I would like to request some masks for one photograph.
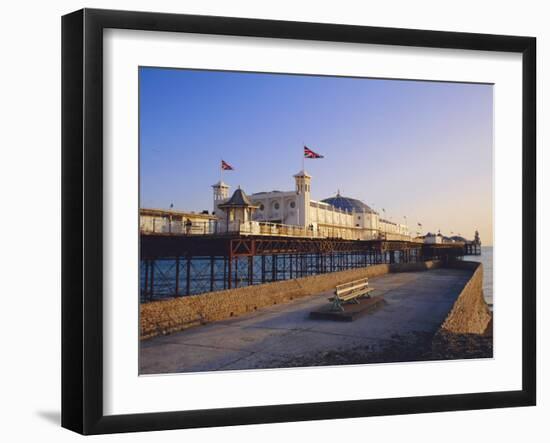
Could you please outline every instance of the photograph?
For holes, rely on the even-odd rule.
[[[139,66],[139,236],[139,375],[145,375],[418,362],[493,358],[493,284],[493,84],[285,73],[248,72]]]
[[[339,442],[343,437],[408,443],[541,442],[550,432],[550,384],[543,381],[550,367],[550,322],[544,321],[545,294],[550,292],[550,260],[544,251],[550,246],[550,174],[550,155],[542,155],[550,124],[550,87],[541,88],[542,79],[550,77],[550,27],[543,3],[531,0],[515,5],[467,0],[451,10],[435,0],[380,2],[333,2],[190,0],[183,2],[33,0],[4,4],[2,89],[3,155],[0,165],[3,194],[2,316],[1,441],[74,443],[90,436],[94,443],[168,443],[197,438],[202,443]]]

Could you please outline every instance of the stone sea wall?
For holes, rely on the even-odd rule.
[[[474,273],[462,290],[449,313],[440,328],[443,331],[452,333],[467,334],[484,334],[492,318],[491,313],[483,297],[483,268],[482,263],[462,261],[457,261],[450,264],[450,267],[470,270]]]
[[[260,308],[290,301],[296,298],[302,297],[333,289],[337,285],[361,278],[378,276],[391,272],[411,272],[432,269],[442,266],[440,261],[429,261],[428,262],[399,264],[382,264],[356,269],[264,284],[232,289],[141,304],[140,309],[140,339],[146,339],[159,335],[163,335],[183,330],[190,327],[242,315]]]
[[[472,276],[459,295],[448,315],[432,339],[431,358],[441,360],[454,359],[489,358],[493,357],[493,346],[492,315],[485,301],[482,288],[483,276],[483,265],[475,262],[457,262],[450,265],[453,267],[472,270]]]

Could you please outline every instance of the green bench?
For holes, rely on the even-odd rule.
[[[344,310],[344,304],[349,303],[359,303],[359,298],[367,296],[370,297],[370,293],[375,289],[369,287],[368,278],[363,278],[336,286],[333,296],[328,299],[332,302],[331,310],[343,312]]]

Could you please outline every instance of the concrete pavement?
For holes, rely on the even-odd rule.
[[[140,374],[148,374],[250,369],[295,366],[291,361],[312,360],[313,356],[329,352],[344,354],[357,348],[377,350],[384,346],[391,346],[395,337],[414,333],[433,334],[442,323],[457,297],[471,275],[469,271],[445,268],[427,271],[388,274],[370,279],[370,286],[376,289],[373,295],[384,295],[385,302],[382,307],[351,322],[344,322],[309,319],[309,312],[327,304],[331,291],[301,298],[289,303],[268,307],[240,317],[193,328],[174,334],[142,341],[140,352]]]

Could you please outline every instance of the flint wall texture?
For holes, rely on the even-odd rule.
[[[442,264],[437,261],[401,264],[384,264],[332,273],[323,274],[296,279],[232,289],[193,296],[189,296],[141,304],[140,309],[140,339],[146,339],[159,335],[163,335],[179,331],[194,326],[241,315],[266,306],[287,302],[296,298],[306,296],[333,289],[337,285],[361,278],[378,276],[391,272],[410,272],[439,268]]]
[[[440,332],[448,332],[456,334],[484,334],[491,319],[492,315],[484,299],[482,287],[483,281],[483,267],[481,263],[457,261],[451,264],[450,267],[471,270],[473,271],[472,276],[459,295],[447,317],[440,328]]]

